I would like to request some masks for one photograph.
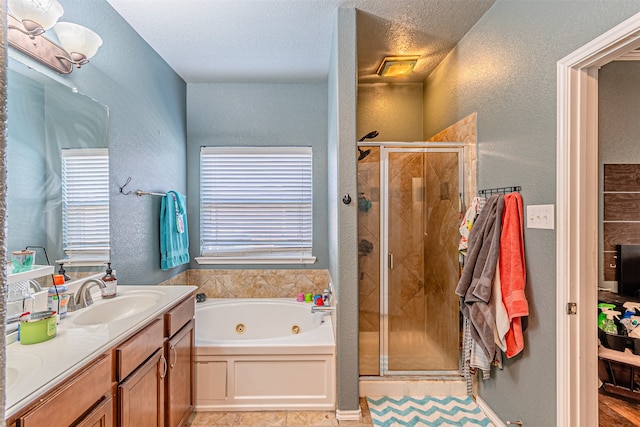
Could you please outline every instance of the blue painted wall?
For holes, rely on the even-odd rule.
[[[201,146],[311,146],[313,154],[313,253],[317,259],[315,264],[297,265],[262,265],[257,268],[297,268],[324,269],[328,268],[327,194],[327,83],[258,84],[226,83],[222,84],[191,84],[187,85],[188,171],[188,213],[190,217],[189,234],[193,268],[247,268],[247,265],[235,266],[216,265],[200,266],[192,259],[199,254],[199,156]]]
[[[556,65],[559,60],[640,11],[640,1],[521,1],[499,0],[472,29],[425,83],[425,138],[477,111],[478,131],[478,188],[521,185],[524,204],[556,204]],[[526,347],[522,354],[506,361],[504,370],[493,369],[490,381],[480,381],[479,394],[503,420],[523,420],[526,426],[556,426],[556,289],[555,254],[556,236],[553,230],[525,229],[527,280],[526,294],[530,305],[529,327],[525,334]]]
[[[110,115],[109,136],[111,183],[110,208],[113,268],[117,269],[119,282],[123,284],[156,284],[185,269],[187,265],[167,271],[160,270],[159,225],[160,197],[121,196],[117,187],[132,177],[128,190],[164,191],[172,189],[186,194],[187,187],[186,158],[186,84],[105,0],[64,0],[60,2],[65,10],[62,21],[75,22],[92,29],[103,38],[103,45],[89,64],[65,77],[58,76],[53,72],[37,64],[33,66],[48,75],[75,87],[81,92],[108,106]]]
[[[356,41],[356,9],[340,8],[337,13],[332,42],[328,82],[329,100],[328,144],[329,150],[328,196],[329,208],[327,212],[329,218],[329,271],[337,298],[337,335],[336,340],[337,358],[337,408],[339,412],[347,413],[359,410],[358,333],[358,270],[357,247],[357,210],[356,101],[357,50]],[[347,205],[341,201],[346,194],[350,194],[353,201]]]

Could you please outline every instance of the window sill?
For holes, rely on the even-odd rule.
[[[98,259],[76,258],[67,258],[54,261],[57,264],[61,264],[65,267],[82,267],[105,266],[110,259]]]
[[[298,257],[294,258],[285,258],[281,257],[277,258],[262,258],[240,257],[196,257],[195,260],[198,264],[206,265],[221,264],[227,264],[231,265],[240,264],[313,264],[317,261],[315,256],[302,258]]]

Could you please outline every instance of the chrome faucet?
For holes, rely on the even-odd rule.
[[[78,290],[74,300],[74,305],[73,310],[76,310],[90,306],[93,302],[90,291],[93,286],[98,286],[102,289],[106,288],[106,284],[101,280],[96,278],[92,278],[83,282]]]
[[[41,284],[35,280],[34,279],[30,279],[28,280],[29,286],[29,288],[35,293],[39,292],[43,290]]]
[[[323,304],[324,306],[328,306],[331,304],[332,294],[331,289],[329,288],[327,288],[323,290],[322,294]]]
[[[328,312],[336,309],[331,305],[332,301],[332,293],[330,288],[325,288],[322,293],[322,305],[314,305],[310,308],[312,313],[323,312]]]
[[[335,307],[333,306],[317,306],[313,305],[311,308],[311,312],[313,313],[324,312],[329,312],[335,310]]]

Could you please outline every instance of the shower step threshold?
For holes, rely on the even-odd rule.
[[[361,377],[359,381],[359,393],[361,397],[407,396],[467,396],[466,383],[462,377],[458,375],[451,375],[452,376],[422,377],[409,376],[387,377]]]

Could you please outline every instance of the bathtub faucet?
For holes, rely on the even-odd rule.
[[[311,307],[311,311],[312,313],[325,312],[329,312],[335,309],[335,307],[333,306],[315,306],[315,305]]]
[[[323,305],[326,306],[330,306],[331,302],[332,293],[330,289],[331,288],[327,288],[323,290],[322,295]]]

